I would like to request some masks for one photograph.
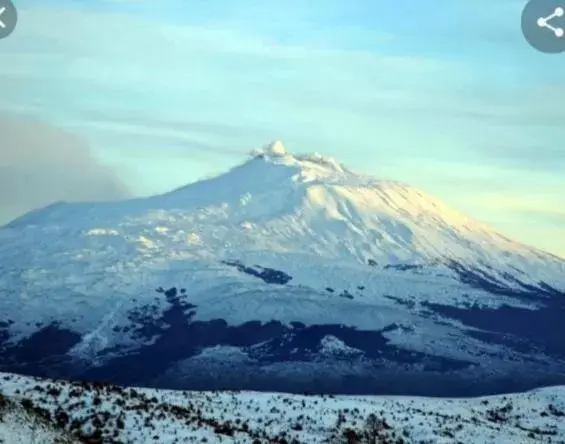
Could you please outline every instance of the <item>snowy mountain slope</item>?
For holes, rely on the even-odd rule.
[[[257,244],[265,237],[274,237],[282,247],[286,242],[289,248],[308,247],[304,240],[293,238],[294,233],[306,236],[315,233],[316,253],[324,253],[335,260],[337,251],[344,245],[342,235],[355,241],[354,249],[342,251],[344,258],[381,259],[386,263],[404,262],[427,263],[448,256],[480,264],[482,259],[504,263],[504,255],[546,265],[564,265],[557,258],[509,240],[483,224],[469,218],[446,206],[436,199],[411,186],[396,182],[376,180],[350,171],[333,160],[319,156],[293,156],[285,152],[280,142],[276,142],[262,154],[221,176],[184,187],[165,195],[117,203],[93,204],[58,204],[29,214],[11,223],[9,227],[36,225],[51,229],[88,228],[91,234],[128,234],[127,230],[146,224],[157,230],[156,222],[165,222],[156,232],[162,234],[169,233],[170,229],[186,228],[201,221],[213,225],[251,229],[257,223],[262,230],[255,236]],[[225,233],[221,231],[206,234],[218,237]],[[114,226],[95,228],[97,222]],[[151,243],[149,238],[145,245],[149,248]]]
[[[147,443],[230,442],[243,443],[290,442],[306,444],[360,442],[353,439],[371,430],[385,443],[457,443],[464,442],[497,443],[565,443],[565,387],[552,387],[513,395],[468,399],[444,399],[405,397],[363,397],[303,396],[274,393],[239,392],[180,392],[115,387],[96,384],[44,380],[0,373],[0,391],[16,401],[26,403],[41,412],[82,442],[99,443]]]
[[[222,176],[185,187],[162,196],[117,203],[89,204],[60,204],[23,216],[0,231],[2,287],[69,287],[80,293],[85,286],[99,285],[101,291],[139,291],[139,286],[162,280],[153,276],[170,270],[173,275],[209,268],[216,274],[220,260],[234,260],[283,270],[294,277],[294,283],[321,289],[330,286],[345,288],[348,281],[369,275],[365,266],[369,260],[385,268],[404,265],[423,268],[416,280],[404,273],[400,279],[424,282],[426,277],[437,288],[437,273],[453,277],[455,272],[445,265],[448,260],[485,270],[511,288],[523,288],[515,281],[537,286],[542,281],[559,289],[564,290],[565,261],[511,241],[482,224],[465,217],[415,188],[399,183],[379,181],[353,173],[332,160],[317,156],[290,156],[279,141],[269,147],[267,153],[256,157]],[[386,290],[399,288],[397,274],[379,270],[368,278],[382,282],[392,281]],[[350,272],[343,279],[333,270],[346,266]]]
[[[219,364],[202,358],[208,350],[234,347],[245,359],[235,380],[250,373],[271,382],[274,373],[286,375],[288,363],[311,374],[311,360],[318,361],[322,379],[327,378],[327,367],[343,367],[338,358],[322,359],[322,341],[332,336],[362,353],[357,366],[359,374],[382,375],[384,365],[391,374],[406,366],[432,368],[480,377],[512,373],[513,365],[529,371],[534,381],[565,381],[565,345],[557,339],[563,330],[561,319],[565,300],[565,261],[508,239],[409,185],[362,176],[321,155],[292,156],[277,141],[225,174],[154,197],[109,203],[58,204],[29,213],[0,229],[0,357],[4,358],[0,369],[39,375],[95,377],[113,382],[175,386],[181,381],[192,386],[178,371],[191,375]],[[152,367],[137,378],[125,369]],[[175,383],[162,379],[176,372]],[[152,357],[162,356],[160,368]],[[99,370],[91,370],[85,363],[95,364]],[[235,381],[221,381],[231,387]]]

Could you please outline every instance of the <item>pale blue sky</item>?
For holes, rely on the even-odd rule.
[[[289,151],[299,152],[319,151],[361,171],[378,176],[408,181],[513,237],[565,256],[565,55],[544,55],[529,47],[520,33],[520,16],[524,0],[295,0],[277,1],[261,0],[19,0],[20,22],[15,34],[0,42],[0,111],[38,117],[88,142],[96,159],[111,168],[136,196],[161,192],[226,169],[244,159],[243,154],[276,138],[283,139]]]

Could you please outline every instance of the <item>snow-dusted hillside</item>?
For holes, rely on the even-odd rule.
[[[12,398],[4,395],[4,389],[3,384],[7,380],[3,380],[0,384],[0,444],[73,444],[79,442],[63,429],[44,417],[34,410],[35,406],[25,402],[22,403],[23,398]]]
[[[43,380],[0,373],[0,392],[11,398],[14,404],[22,405],[42,418],[42,424],[49,420],[53,429],[69,433],[79,442],[100,443],[158,443],[162,444],[199,442],[220,443],[360,443],[367,432],[380,437],[379,443],[478,443],[487,444],[522,443],[565,443],[565,387],[552,387],[513,395],[470,399],[446,399],[398,397],[299,396],[273,393],[239,392],[180,392],[118,387],[84,383]],[[25,430],[33,430],[37,427],[28,414],[22,414],[17,426]],[[7,420],[12,420],[0,415],[0,436]],[[4,444],[15,444],[23,441],[7,438]],[[42,444],[58,441],[44,440]]]
[[[565,381],[565,349],[561,317],[565,306],[565,260],[512,241],[483,224],[461,214],[410,185],[358,175],[332,159],[317,155],[290,155],[278,141],[225,174],[154,197],[109,203],[58,204],[29,213],[0,229],[0,369],[43,375],[96,377],[115,382],[166,386],[210,386],[209,374],[216,373],[215,384],[256,388],[286,387],[311,387],[313,378],[342,386],[345,377],[372,377],[376,385],[357,384],[377,392],[390,387],[387,378],[407,372],[420,378],[448,373],[455,380],[469,376],[497,381],[515,373],[517,365],[531,384]],[[227,381],[223,367],[236,361],[240,372]],[[347,354],[327,352],[339,340]]]

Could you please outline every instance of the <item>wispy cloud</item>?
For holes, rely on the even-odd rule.
[[[26,116],[0,113],[0,132],[1,136],[0,147],[0,224],[18,216],[27,211],[59,201],[77,201],[108,200],[128,197],[129,191],[123,182],[116,176],[112,170],[102,164],[92,154],[87,143],[77,136],[53,126],[46,122]]]

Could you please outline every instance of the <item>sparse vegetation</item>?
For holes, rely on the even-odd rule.
[[[182,444],[187,443],[245,442],[267,444],[312,444],[312,437],[320,436],[319,443],[336,444],[392,444],[433,443],[439,440],[466,443],[470,430],[483,432],[483,442],[493,443],[506,430],[521,443],[556,442],[561,433],[557,427],[564,413],[561,402],[540,404],[535,413],[541,422],[531,424],[524,412],[524,403],[518,403],[511,396],[473,402],[464,400],[397,400],[382,398],[353,401],[329,395],[303,396],[276,394],[254,394],[243,392],[179,392],[171,393],[114,386],[89,382],[58,382],[7,375],[0,380],[0,388],[4,382],[11,385],[9,397],[0,396],[0,427],[7,404],[13,406],[25,415],[30,444],[42,444],[43,429],[58,433],[62,440],[48,442],[65,443],[100,444],[159,443],[165,435],[170,443]],[[451,409],[452,403],[466,408]]]
[[[336,430],[332,432],[330,439],[330,444],[405,444],[409,441],[406,440],[407,434],[397,433],[387,421],[373,413],[369,414],[365,419],[361,426],[357,428],[343,425],[347,423],[347,417],[345,411],[339,411],[336,426]]]

